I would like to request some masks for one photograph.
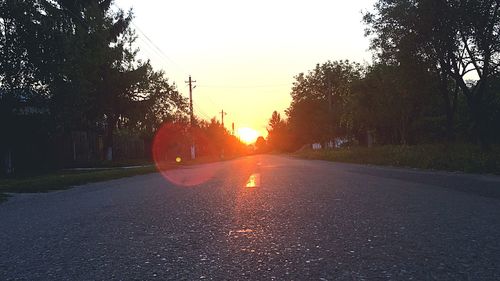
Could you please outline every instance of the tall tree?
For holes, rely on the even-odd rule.
[[[138,88],[136,94],[138,98],[133,100],[121,115],[120,126],[126,127],[136,132],[146,138],[150,139],[164,122],[178,122],[187,124],[188,112],[188,106],[187,99],[180,94],[177,90],[175,84],[171,84],[165,76],[164,71],[155,71],[149,67],[147,73],[147,84]]]
[[[500,69],[500,29],[499,2],[494,0],[486,1],[462,1],[458,0],[444,1],[422,0],[415,1],[405,0],[380,0],[375,4],[375,13],[368,13],[365,17],[365,22],[369,25],[368,34],[373,34],[372,47],[378,51],[382,60],[392,59],[399,62],[401,57],[411,55],[420,58],[428,63],[430,68],[440,76],[440,92],[444,99],[449,127],[452,122],[457,100],[456,96],[459,90],[465,95],[473,122],[475,138],[487,147],[488,135],[492,128],[489,120],[485,102],[491,94],[490,85],[492,79]]]
[[[174,85],[170,85],[162,72],[154,71],[148,61],[142,62],[136,59],[137,50],[132,47],[135,39],[134,31],[131,27],[132,14],[112,8],[112,0],[0,0],[0,92],[1,126],[13,140],[20,137],[6,126],[15,127],[14,119],[19,117],[21,111],[31,113],[43,113],[50,121],[43,124],[47,137],[56,135],[63,136],[77,130],[90,130],[105,134],[105,144],[108,158],[112,159],[113,135],[120,126],[129,126],[150,135],[167,119],[182,119],[185,111],[185,101],[176,90]],[[35,122],[29,122],[36,127]]]
[[[321,65],[318,65],[306,74],[302,73],[295,77],[295,81],[291,92],[292,102],[286,112],[292,130],[302,144],[320,141],[325,141],[330,140],[336,137],[343,137],[349,135],[350,125],[346,116],[345,106],[349,96],[352,93],[351,88],[353,82],[359,80],[361,76],[361,66],[356,63],[352,63],[348,61],[329,61]]]
[[[418,70],[418,65],[389,65],[380,63],[369,67],[364,77],[354,85],[353,93],[350,97],[346,110],[349,114],[353,125],[353,131],[357,134],[359,142],[365,142],[367,132],[373,134],[379,144],[413,144],[423,135],[422,121],[428,112],[433,108],[431,95],[433,88],[432,76],[425,76],[424,72]]]
[[[269,121],[267,129],[268,132],[267,143],[270,149],[276,151],[281,152],[289,150],[291,146],[291,137],[289,133],[288,134],[288,129],[286,121],[282,119],[280,114],[276,111],[273,111],[272,115]]]
[[[0,156],[2,160],[3,172],[9,173],[13,172],[13,149],[28,140],[39,136],[40,128],[46,125],[49,92],[45,84],[39,79],[39,70],[35,62],[40,49],[40,24],[41,18],[37,1],[31,0],[20,1],[0,0],[0,128],[2,135],[0,142]]]

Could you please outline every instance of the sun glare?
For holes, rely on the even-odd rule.
[[[249,144],[255,142],[259,135],[257,131],[253,129],[245,127],[243,128],[239,128],[238,131],[238,135],[241,140],[242,141],[247,144]]]

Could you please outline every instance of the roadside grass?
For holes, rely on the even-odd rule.
[[[0,193],[0,203],[7,200],[8,196],[6,194]]]
[[[4,178],[0,179],[0,200],[6,200],[6,195],[1,193],[28,193],[47,192],[53,190],[57,190],[69,188],[73,186],[94,182],[104,181],[114,179],[156,172],[156,168],[153,164],[149,166],[129,168],[117,168],[93,170],[65,170],[41,175],[23,176],[17,176],[9,178]]]
[[[500,175],[500,147],[494,147],[488,152],[482,151],[479,146],[468,144],[430,144],[410,146],[394,145],[367,147],[352,147],[330,150],[321,150],[317,151],[309,150],[305,150],[294,153],[293,156],[308,159],[315,159],[350,163],[369,164],[387,166],[405,167],[440,170],[451,171],[459,171],[469,173],[483,173],[496,174]]]
[[[109,161],[105,160],[101,161],[96,161],[91,163],[83,164],[78,164],[78,163],[74,166],[70,166],[67,168],[113,168],[128,167],[143,166],[152,165],[152,161],[147,159],[138,159],[136,160],[118,160]]]
[[[153,173],[158,171],[156,166],[150,162],[141,161],[129,162],[102,162],[87,168],[68,169],[40,174],[22,174],[7,178],[0,178],[0,202],[7,200],[9,195],[5,193],[35,193],[66,189],[76,186],[88,183],[104,181],[132,176]],[[214,162],[231,160],[238,157],[229,157],[222,159],[215,157],[202,157],[195,160],[182,161],[181,163],[165,163],[161,165],[161,169],[173,169],[187,166],[210,163]],[[141,165],[143,166],[133,167],[136,165]],[[133,166],[125,168],[122,166]]]

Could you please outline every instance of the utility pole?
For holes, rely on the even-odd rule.
[[[227,115],[227,112],[224,112],[223,108],[220,113],[221,115],[221,117],[222,127],[224,131],[224,136],[226,131],[226,129],[225,131],[224,122],[224,116]],[[225,156],[225,149],[223,145],[221,153],[221,158],[224,158]]]
[[[189,85],[189,89],[190,107],[190,126],[193,127],[194,120],[193,103],[192,93],[193,87],[193,83],[196,83],[196,81],[192,79],[191,74],[188,81],[184,81]]]
[[[186,80],[185,83],[188,83],[189,87],[190,108],[190,120],[191,138],[192,142],[190,151],[191,153],[191,159],[195,159],[196,157],[196,152],[194,140],[193,131],[194,120],[193,103],[192,93],[193,87],[193,83],[197,82],[196,81],[191,79],[193,78],[189,74],[189,78],[187,82]]]
[[[220,113],[221,113],[222,126],[224,129],[224,116],[228,114],[227,113],[226,111],[225,113],[223,109]]]

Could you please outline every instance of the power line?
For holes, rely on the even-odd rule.
[[[144,46],[149,49],[145,49],[146,52],[152,51],[155,54],[161,59],[174,65],[179,69],[185,73],[187,73],[184,69],[169,56],[156,44],[153,41],[132,19],[131,23],[134,27],[142,36],[137,37],[144,43]],[[185,81],[187,82],[189,87],[190,107],[190,114],[191,126],[193,123],[194,115],[194,111],[193,106],[200,115],[209,121],[213,118],[204,112],[197,103],[194,103],[192,96],[192,91],[196,86],[193,87],[194,79],[193,81],[189,75],[189,81]],[[290,84],[284,84],[282,85],[264,85],[242,86],[222,86],[206,85],[203,87],[234,88],[251,88],[274,87],[287,86]],[[222,110],[222,123],[224,126],[224,115],[228,115]],[[208,96],[207,97],[213,105],[216,105],[214,101]],[[115,8],[122,10],[115,4],[114,4]]]
[[[209,121],[214,117],[210,117],[206,112],[204,112],[195,102],[194,107],[195,108],[197,113],[199,113],[199,115],[208,121]]]
[[[185,73],[187,72],[177,63],[171,58],[163,52],[163,50],[158,47],[142,30],[134,21],[131,21],[132,25],[138,30],[140,34],[142,34],[146,41],[150,43],[159,55],[176,66],[177,66],[178,69]]]
[[[205,97],[213,106],[217,107],[220,106],[216,104],[209,95],[206,95]]]
[[[142,29],[135,23],[133,19],[131,19],[131,23],[135,28],[142,36],[138,37],[145,43],[147,43],[145,45],[155,52],[160,58],[174,65],[180,70],[186,74],[187,72],[177,63],[170,57],[150,39],[150,37],[146,35],[146,33],[142,31]],[[115,3],[113,3],[114,7],[119,10],[123,10]]]

